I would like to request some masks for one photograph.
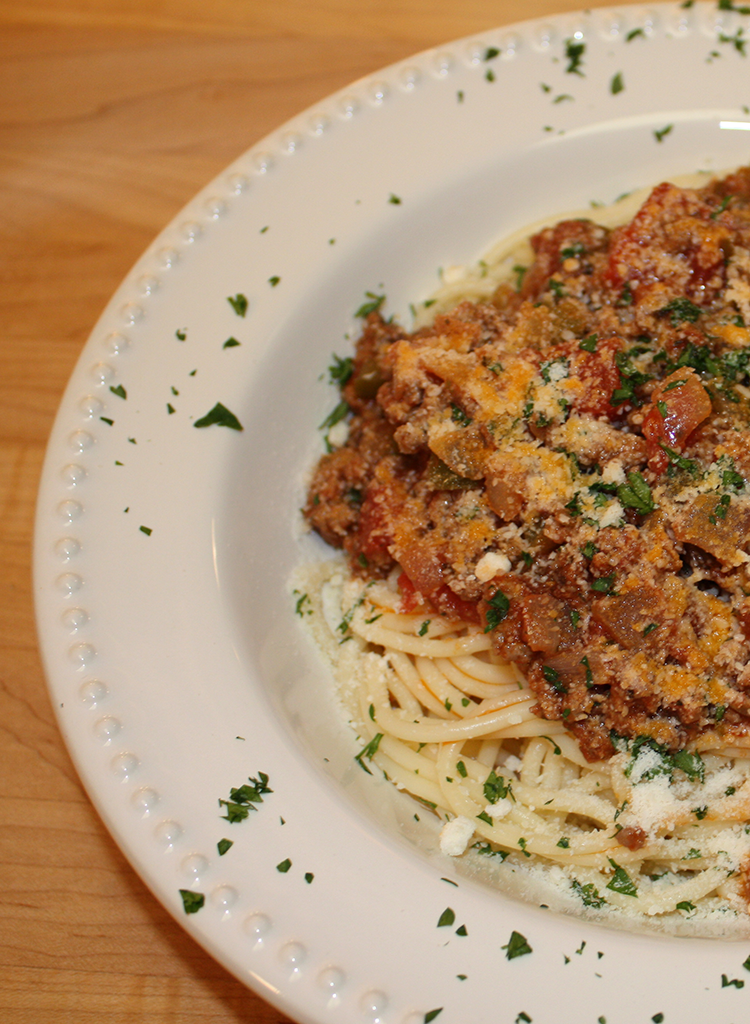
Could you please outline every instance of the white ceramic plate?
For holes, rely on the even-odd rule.
[[[518,902],[460,874],[434,851],[434,831],[410,832],[413,809],[352,761],[359,746],[335,714],[328,680],[297,620],[286,580],[305,549],[295,539],[303,473],[321,449],[318,426],[336,399],[323,377],[332,352],[344,353],[356,310],[368,290],[387,293],[387,310],[409,322],[409,306],[435,289],[439,267],[475,259],[497,238],[539,218],[603,201],[671,174],[734,166],[750,159],[750,17],[709,4],[626,7],[521,24],[447,45],[362,80],[297,117],[243,156],[194,200],[143,255],[98,322],[70,381],[51,437],[38,504],[35,581],[40,639],[59,723],[92,800],[119,844],[153,892],[207,950],[267,999],[301,1022],[420,1024],[440,1016],[440,1024],[596,1022],[734,1024],[747,1017],[746,944],[636,936],[595,927]],[[263,771],[272,790],[245,821],[229,824],[218,800]],[[196,424],[218,402],[234,413],[244,430]],[[508,960],[503,949],[514,930],[525,936],[534,953]],[[203,893],[204,907],[186,916],[180,889]],[[241,293],[249,302],[244,317],[227,300]],[[453,927],[436,926],[447,906],[456,912]],[[222,856],[216,846],[222,837],[234,842]]]

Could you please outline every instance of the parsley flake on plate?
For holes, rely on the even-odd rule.
[[[249,777],[248,782],[238,787],[230,788],[229,800],[219,799],[219,805],[225,807],[228,812],[221,817],[233,824],[248,818],[250,810],[257,810],[256,803],[263,803],[263,796],[274,791],[268,787],[269,776],[263,772],[258,772],[258,778]]]
[[[211,410],[205,415],[193,423],[194,427],[198,428],[202,428],[214,425],[227,427],[239,431],[244,429],[235,415],[220,402],[217,402]]]
[[[525,936],[513,929],[508,943],[500,947],[506,951],[506,958],[510,960],[533,952]]]
[[[181,896],[185,913],[190,914],[195,913],[203,907],[205,902],[205,898],[204,894],[185,889],[179,890]]]
[[[245,318],[249,303],[247,298],[243,293],[238,293],[234,296],[227,297],[227,300],[237,315]]]

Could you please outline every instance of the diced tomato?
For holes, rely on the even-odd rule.
[[[407,547],[403,547],[399,556],[400,565],[418,591],[425,596],[429,596],[435,593],[443,584],[443,577],[442,564],[433,546],[426,541],[417,539],[411,542]]]
[[[388,551],[389,546],[393,543],[392,518],[388,509],[392,510],[392,495],[387,487],[371,486],[365,495],[360,512],[357,531],[353,545],[353,553],[358,556],[362,555],[369,565],[376,566],[386,565],[392,561]]]
[[[406,573],[402,572],[398,578],[397,583],[401,598],[402,609],[405,613],[410,614],[424,608],[424,601],[422,596],[416,589],[414,585]]]
[[[624,347],[621,339],[615,337],[598,341],[594,352],[578,349],[574,356],[574,373],[584,386],[582,394],[575,399],[575,411],[597,417],[606,416],[611,419],[618,415],[618,410],[611,402],[613,393],[620,385],[620,372],[615,361],[615,355]]]
[[[645,413],[641,430],[648,443],[649,467],[659,474],[667,468],[669,458],[663,447],[680,451],[691,434],[712,412],[711,400],[696,371],[688,367],[673,372],[655,387]]]
[[[481,622],[477,604],[463,600],[445,584],[432,596],[431,600],[440,614],[452,619],[476,623]]]
[[[605,278],[614,289],[621,290],[627,285],[634,300],[640,302],[652,288],[666,289],[673,294],[686,295],[702,303],[711,300],[718,289],[723,286],[726,257],[725,248],[729,234],[725,226],[713,219],[714,209],[694,192],[665,182],[657,186],[628,225],[613,232]]]

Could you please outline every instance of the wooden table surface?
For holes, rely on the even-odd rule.
[[[54,721],[36,642],[30,573],[33,510],[46,441],[61,394],[90,330],[112,292],[142,251],[191,196],[252,144],[285,120],[353,80],[419,50],[513,21],[584,6],[564,0],[75,0],[0,0],[0,588],[0,1019],[20,1024],[215,1022],[285,1022],[285,1017],[229,974],[189,938],[144,887],[106,831],[84,793]]]

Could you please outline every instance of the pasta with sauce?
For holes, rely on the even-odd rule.
[[[394,784],[435,810],[442,819],[441,848],[452,857],[482,858],[520,873],[541,872],[568,909],[595,916],[664,921],[671,931],[750,932],[750,551],[750,191],[750,167],[697,187],[662,183],[618,226],[577,216],[535,231],[526,247],[487,258],[472,285],[452,284],[410,333],[371,309],[351,361],[336,364],[348,424],[313,470],[303,515],[347,561],[313,571],[307,590],[347,696],[348,713],[365,744],[358,761],[368,771],[376,764]]]

